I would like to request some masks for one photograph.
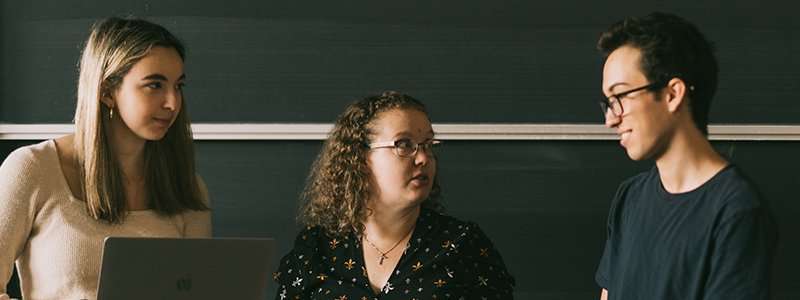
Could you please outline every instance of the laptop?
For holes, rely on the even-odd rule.
[[[271,264],[275,248],[275,240],[266,238],[177,238],[107,237],[104,243],[98,288],[98,300],[115,299],[265,299],[266,288],[271,276]]]

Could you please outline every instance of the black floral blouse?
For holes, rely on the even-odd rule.
[[[461,221],[422,207],[413,235],[389,280],[379,293],[375,294],[370,286],[365,269],[361,241],[352,234],[344,237],[330,237],[320,228],[314,227],[306,228],[299,233],[293,250],[282,259],[278,270],[274,275],[274,280],[280,285],[275,299],[329,299],[346,300],[404,299],[513,299],[512,292],[516,281],[508,272],[500,255],[486,235],[475,223]]]

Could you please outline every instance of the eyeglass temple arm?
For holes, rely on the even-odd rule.
[[[390,147],[394,147],[395,146],[395,142],[394,141],[390,141],[388,142],[382,142],[372,143],[368,144],[368,147],[371,148]]]

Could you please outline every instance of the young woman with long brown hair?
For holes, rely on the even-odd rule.
[[[185,53],[183,44],[165,28],[147,21],[122,18],[109,18],[98,23],[93,27],[81,57],[75,125],[75,133],[18,149],[9,155],[0,168],[0,237],[0,299],[7,299],[5,288],[15,262],[20,275],[23,297],[33,299],[95,299],[103,241],[110,236],[210,237],[210,208],[205,187],[195,172],[193,141],[182,89],[185,79],[183,64]]]

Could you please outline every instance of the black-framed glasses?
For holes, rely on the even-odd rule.
[[[616,116],[620,116],[624,113],[623,107],[621,103],[621,99],[625,97],[629,94],[635,92],[645,90],[650,90],[658,86],[654,84],[649,84],[644,86],[625,91],[617,94],[613,94],[602,100],[599,103],[604,115],[611,109],[612,113]]]
[[[418,143],[410,139],[407,138],[394,141],[372,143],[368,144],[369,149],[384,148],[394,148],[397,155],[401,157],[411,157],[415,156],[420,148],[422,149],[426,156],[434,157],[438,154],[438,150],[441,149],[442,141],[433,139]]]

